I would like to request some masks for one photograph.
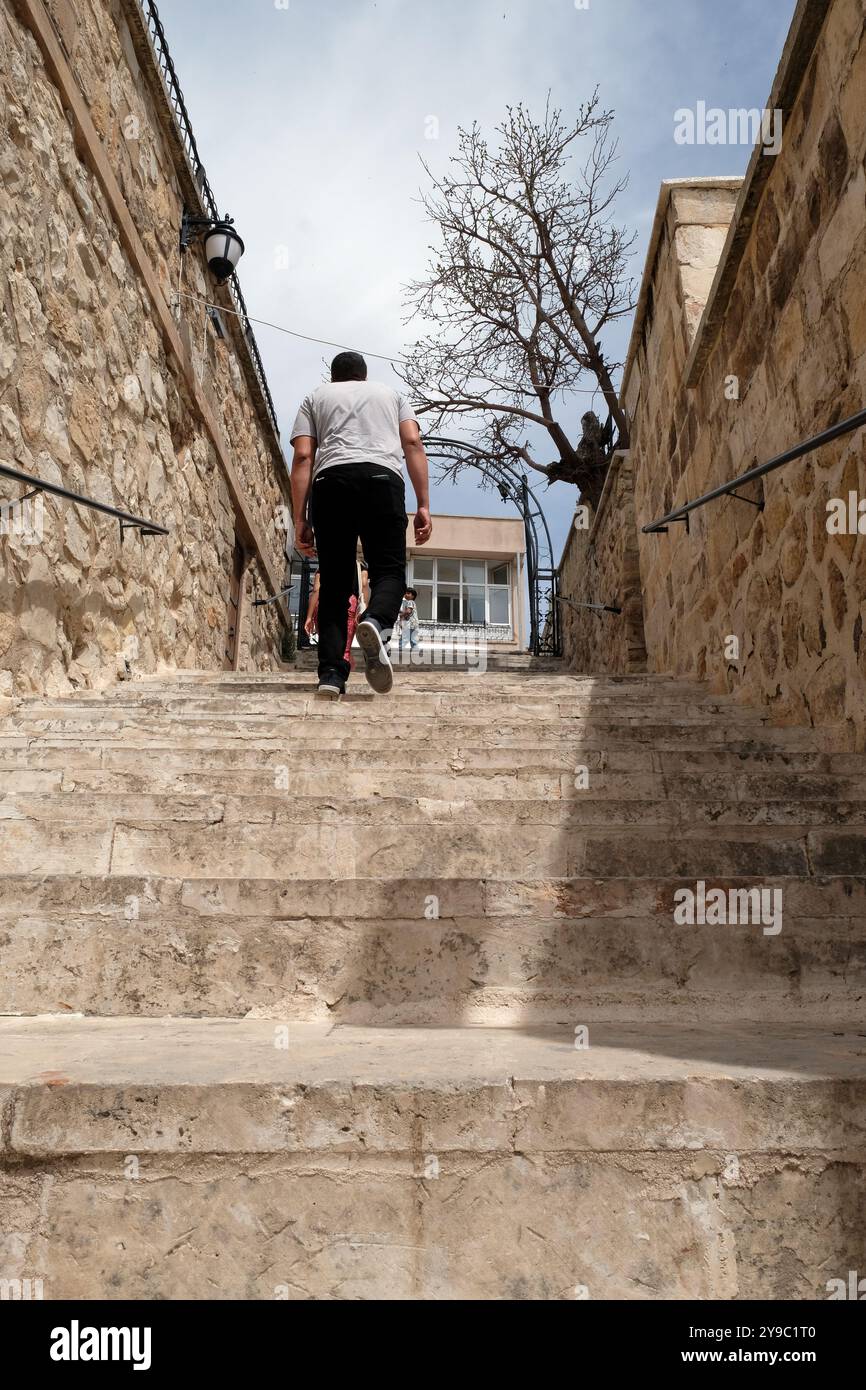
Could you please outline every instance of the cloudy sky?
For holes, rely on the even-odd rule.
[[[419,156],[441,171],[454,149],[456,128],[476,120],[491,133],[507,105],[521,100],[540,112],[549,89],[567,120],[598,83],[602,106],[615,109],[622,168],[631,180],[618,206],[618,220],[637,233],[633,272],[640,277],[660,180],[667,177],[743,173],[751,150],[741,146],[681,145],[674,142],[674,110],[704,102],[727,109],[765,105],[796,0],[570,0],[252,0],[157,0],[203,159],[222,210],[234,215],[247,247],[239,272],[250,314],[364,351],[399,357],[413,335],[404,322],[403,285],[423,272],[431,233],[416,199],[424,178]],[[256,331],[287,447],[297,401],[321,380],[331,350],[260,327]],[[502,514],[502,502],[469,481],[433,487],[433,512]],[[561,483],[547,491],[542,478],[539,491],[559,553],[574,506],[574,490]],[[371,376],[400,385],[389,362],[369,358]],[[604,346],[621,360],[629,330],[626,323]],[[570,409],[568,422],[577,435],[581,404]]]

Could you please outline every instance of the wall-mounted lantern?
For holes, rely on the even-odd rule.
[[[245,249],[243,241],[233,227],[233,219],[227,216],[218,220],[195,216],[184,210],[180,239],[180,248],[184,252],[197,237],[203,237],[206,258],[212,274],[221,282],[229,278],[233,273]]]

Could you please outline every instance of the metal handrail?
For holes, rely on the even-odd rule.
[[[567,605],[575,609],[587,609],[600,612],[608,612],[618,615],[622,613],[622,608],[617,606],[605,604],[575,601],[569,597],[557,595],[556,601]]]
[[[6,464],[0,463],[0,475],[29,485],[35,493],[43,492],[60,497],[71,502],[116,518],[121,523],[121,533],[128,527],[138,529],[142,535],[160,534],[170,535],[168,528],[115,507],[45,480]],[[24,499],[4,499],[7,505]]]
[[[643,533],[665,532],[670,522],[685,521],[688,528],[688,515],[694,510],[723,495],[737,495],[735,489],[744,485],[866,424],[866,408],[762,464],[754,467],[726,483],[709,491],[693,501],[684,503],[656,521],[641,528]],[[763,509],[763,503],[754,503],[748,498],[737,498]]]
[[[253,600],[252,607],[258,607],[267,606],[271,604],[279,602],[279,600],[290,595],[296,586],[293,582],[292,584],[275,594],[263,599]]]
[[[214,220],[220,220],[219,209],[199,153],[188,112],[157,7],[153,0],[138,0],[166,92],[175,120],[179,136],[192,168],[193,174],[203,202]],[[256,377],[274,429],[279,437],[277,416],[258,346],[249,318],[245,302],[236,273],[232,273],[226,283],[240,321]]]

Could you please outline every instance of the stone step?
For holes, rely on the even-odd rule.
[[[168,908],[157,911],[152,898],[161,885],[148,884],[149,900],[130,893],[110,911],[105,893],[96,911],[37,910],[0,915],[0,1014],[70,1011],[100,1015],[328,1018],[359,1023],[515,1023],[600,1019],[638,1020],[660,1014],[672,1019],[731,1021],[733,999],[738,1019],[823,1022],[830,1006],[835,1021],[861,1025],[866,994],[866,924],[861,891],[858,914],[844,901],[845,916],[804,917],[791,908],[792,881],[778,879],[776,889],[738,879],[736,892],[758,888],[751,920],[731,924],[682,925],[674,920],[674,884],[666,883],[661,899],[640,912],[648,894],[641,890],[631,916],[620,906],[601,916],[424,916],[438,896],[415,901],[411,917],[229,915]]]
[[[0,920],[7,924],[20,915],[66,914],[128,919],[129,902],[135,900],[135,918],[155,922],[165,915],[224,918],[226,924],[245,916],[285,919],[351,917],[360,920],[419,919],[434,898],[440,918],[567,917],[607,917],[626,919],[672,915],[675,889],[695,886],[695,878],[652,874],[639,878],[609,878],[570,876],[566,878],[450,878],[439,873],[425,877],[304,878],[271,876],[254,878],[202,877],[174,878],[162,875],[81,873],[29,875],[22,871],[4,876],[0,907]],[[756,885],[784,889],[786,912],[801,917],[853,918],[866,912],[866,873],[850,876],[714,876],[712,884],[727,889]]]
[[[448,685],[439,680],[396,684],[388,696],[375,696],[366,684],[351,680],[339,707],[356,704],[387,709],[405,703],[427,704],[478,701],[495,707],[511,700],[518,703],[526,701],[546,706],[557,701],[574,705],[594,703],[609,706],[639,706],[665,711],[713,708],[722,714],[743,712],[759,719],[767,719],[767,711],[732,702],[708,691],[701,691],[598,687],[564,678],[554,681],[514,681],[507,683],[479,677]],[[149,689],[128,685],[105,694],[83,693],[48,703],[33,699],[17,699],[15,709],[23,712],[63,707],[113,709],[140,706],[190,708],[210,706],[218,709],[257,708],[276,710],[295,705],[297,701],[315,699],[316,681],[306,681],[267,687],[216,686],[209,689],[190,685]]]
[[[738,925],[680,925],[673,919],[678,889],[697,889],[695,879],[446,879],[438,875],[423,879],[177,879],[135,875],[27,876],[21,873],[4,878],[0,898],[0,1012],[54,1012],[240,1015],[284,1009],[291,1017],[333,1016],[375,1021],[548,1020],[567,1015],[642,1018],[663,1006],[679,1017],[823,1018],[831,1003],[836,1017],[860,1018],[866,989],[866,878],[713,878],[708,886],[726,893],[764,890],[764,918],[754,912]],[[781,907],[781,930],[764,933],[776,906]]]
[[[441,1037],[431,1029],[364,1029],[299,1024],[281,1048],[270,1020],[92,1020],[40,1017],[0,1020],[0,1085],[3,1089],[5,1153],[26,1156],[127,1152],[133,1127],[137,1153],[258,1153],[326,1150],[404,1152],[417,1146],[416,1110],[393,1104],[401,1094],[430,1098],[422,1129],[424,1149],[490,1152],[498,1140],[511,1149],[515,1119],[527,1148],[545,1152],[664,1151],[707,1148],[754,1152],[818,1151],[866,1144],[866,1037],[800,1027],[685,1029],[676,1026],[600,1027],[585,1047],[574,1047],[574,1033],[561,1026],[529,1039],[520,1030],[456,1028]],[[487,1124],[469,1129],[463,1122],[478,1103]],[[126,1125],[117,1119],[118,1089],[128,1104]],[[211,1097],[198,1116],[188,1104]],[[834,1095],[821,1083],[830,1080],[839,1088]],[[178,1133],[175,1117],[189,1122]]]
[[[491,702],[466,700],[442,703],[439,696],[396,701],[360,699],[332,704],[307,695],[295,703],[267,710],[209,709],[206,705],[180,708],[126,707],[84,707],[57,712],[19,713],[11,724],[14,730],[33,735],[69,731],[81,735],[135,729],[156,733],[169,727],[179,733],[210,729],[214,734],[263,731],[271,737],[308,723],[380,728],[384,734],[393,724],[407,722],[416,727],[513,725],[516,720],[535,728],[542,726],[566,735],[584,725],[626,730],[665,724],[687,729],[720,728],[742,730],[744,735],[777,732],[776,727],[750,713],[732,712],[722,717],[711,707],[695,707],[674,717],[669,710],[648,708],[638,702],[628,705],[564,702]],[[813,732],[788,727],[778,730],[784,736]]]
[[[711,704],[722,710],[745,710],[765,719],[769,712],[731,699],[707,686],[685,684],[626,685],[561,676],[557,678],[469,676],[447,678],[438,676],[420,679],[398,677],[389,696],[375,696],[363,679],[352,676],[341,705],[359,703],[388,705],[433,696],[445,699],[478,699],[497,703],[507,698],[544,702],[554,699],[581,703],[593,698],[605,703],[642,703],[658,709],[696,707]],[[190,704],[213,700],[219,703],[260,703],[273,707],[290,700],[315,696],[316,678],[248,684],[246,678],[214,684],[170,683],[147,685],[142,683],[122,684],[102,692],[81,692],[45,703],[52,708],[72,701],[78,706],[96,705],[109,707],[148,702]],[[42,703],[41,699],[20,697],[15,702],[15,709],[35,709]]]
[[[428,747],[444,749],[465,745],[508,748],[509,744],[571,748],[629,748],[646,744],[660,753],[690,747],[697,752],[723,748],[733,753],[796,751],[807,752],[833,751],[816,731],[797,728],[769,729],[757,725],[754,732],[737,725],[724,728],[712,723],[694,723],[689,725],[609,724],[599,720],[575,721],[503,721],[451,719],[440,716],[434,721],[402,718],[379,728],[325,717],[280,723],[254,728],[240,726],[221,730],[205,721],[180,727],[163,722],[137,723],[50,724],[46,729],[21,728],[0,734],[0,752],[28,747],[36,753],[45,745],[79,746],[84,741],[107,747],[137,747],[145,754],[177,747],[208,749],[241,745],[291,749],[326,747],[341,748],[376,740],[387,756],[395,745],[421,742]]]
[[[448,680],[438,676],[421,679],[398,678],[389,697],[375,697],[365,681],[352,677],[340,707],[356,704],[387,709],[402,703],[430,704],[474,701],[493,704],[530,702],[545,707],[552,702],[645,707],[661,711],[712,708],[721,715],[738,714],[767,720],[768,711],[737,702],[704,686],[687,684],[623,685],[602,680],[582,680],[572,677],[543,678],[474,676]],[[133,708],[138,706],[229,709],[260,706],[272,710],[315,698],[316,680],[308,677],[255,682],[240,677],[213,683],[122,684],[103,692],[82,692],[53,700],[21,696],[15,702],[15,710],[25,712]]]
[[[551,691],[576,694],[594,691],[603,696],[662,698],[725,699],[724,695],[706,684],[662,680],[612,677],[582,677],[566,672],[544,674],[475,672],[399,672],[395,674],[394,696],[413,691],[459,692],[477,690],[492,695],[507,692],[536,698]],[[77,691],[70,697],[76,700],[154,698],[190,699],[205,698],[212,694],[217,698],[274,698],[287,691],[316,689],[317,677],[312,671],[287,675],[246,675],[214,677],[210,680],[184,681],[158,678],[119,683],[100,692]],[[349,677],[348,694],[372,694],[364,676],[357,671]],[[33,697],[19,697],[24,704]]]
[[[155,767],[173,771],[235,771],[284,768],[290,764],[294,772],[316,774],[343,769],[378,771],[381,786],[394,771],[507,771],[519,774],[537,772],[573,774],[579,764],[594,772],[638,773],[655,772],[668,776],[728,776],[732,780],[745,771],[794,776],[818,774],[841,777],[862,777],[866,772],[866,754],[730,746],[716,749],[677,748],[658,750],[643,745],[598,749],[562,747],[560,742],[536,743],[510,742],[505,746],[460,746],[456,741],[443,748],[415,743],[391,743],[384,758],[381,749],[353,742],[347,747],[306,747],[302,761],[286,759],[284,748],[243,742],[202,747],[171,744],[109,744],[44,738],[36,742],[19,735],[0,740],[0,770],[100,770],[136,773]]]
[[[552,694],[581,698],[594,695],[598,698],[698,704],[708,701],[732,708],[751,709],[766,716],[768,709],[741,700],[707,682],[644,676],[581,676],[568,671],[550,674],[474,672],[417,672],[395,671],[391,699],[412,698],[421,693],[457,696],[477,692],[484,698],[495,698],[508,693],[519,698],[540,699]],[[47,704],[101,702],[119,703],[144,699],[176,700],[221,699],[275,699],[288,694],[314,693],[319,679],[313,671],[283,675],[222,675],[196,681],[161,678],[120,682],[98,691],[83,687],[62,696],[17,695],[15,706],[37,705],[44,699]],[[348,676],[348,696],[376,699],[362,671],[357,670]]]
[[[391,652],[391,660],[403,672],[445,672],[484,669],[493,672],[553,673],[566,669],[561,658],[534,657],[524,653],[509,653],[489,647],[471,647],[467,651],[449,647],[435,651],[425,648],[410,654],[408,649],[404,652],[402,661],[396,650]],[[294,670],[316,671],[318,664],[318,648],[301,649],[292,665]],[[355,648],[355,662],[360,661],[360,650]]]
[[[554,798],[583,801],[653,801],[668,797],[680,802],[755,803],[800,802],[802,816],[804,803],[833,802],[858,805],[866,800],[866,780],[861,776],[840,776],[822,772],[725,772],[635,771],[611,768],[587,770],[587,777],[576,778],[571,758],[569,771],[528,767],[511,770],[494,766],[452,767],[446,759],[444,772],[427,763],[414,768],[388,768],[386,788],[392,797],[462,800]],[[278,783],[285,784],[285,775],[272,766],[202,769],[196,766],[178,768],[157,763],[136,771],[97,767],[5,768],[1,777],[5,798],[49,793],[141,795],[220,796],[272,796]],[[292,797],[357,798],[381,795],[385,784],[380,766],[314,768],[291,766],[290,789]]]
[[[276,1023],[272,1020],[34,1019],[0,1021],[0,1085],[3,1158],[0,1194],[14,1216],[16,1252],[23,1268],[39,1270],[47,1298],[540,1298],[825,1298],[827,1276],[859,1267],[866,1125],[866,1040],[861,1036],[791,1025],[590,1024],[587,1047],[575,1047],[574,1028],[381,1028]]]
[[[558,696],[547,701],[470,699],[449,700],[439,695],[422,694],[397,701],[347,696],[336,707],[307,694],[270,701],[225,701],[211,705],[201,700],[181,702],[171,700],[99,705],[89,703],[53,710],[43,706],[34,711],[19,710],[9,726],[20,731],[39,733],[52,729],[107,730],[129,726],[182,729],[207,723],[216,730],[268,728],[278,730],[300,721],[341,719],[362,722],[365,726],[388,725],[404,718],[414,720],[483,723],[522,720],[548,723],[565,731],[574,722],[601,722],[610,727],[663,722],[691,726],[721,725],[751,731],[776,729],[756,711],[720,710],[712,705],[692,705],[675,712],[669,705],[655,707],[639,701],[566,700]]]
[[[346,820],[335,810],[331,819],[291,820],[291,797],[286,796],[282,821],[228,820],[215,802],[210,819],[148,821],[144,818],[88,823],[79,817],[54,821],[7,819],[2,826],[0,873],[136,873],[178,876],[310,877],[425,876],[557,877],[576,875],[638,878],[654,872],[698,878],[721,874],[858,875],[866,866],[866,840],[861,829],[842,825],[814,828],[784,824],[716,825],[683,822],[675,825],[565,824],[555,828],[530,816],[517,824],[501,819],[475,824],[461,814],[450,820],[419,820],[417,834],[405,831],[403,821]]]
[[[766,709],[740,703],[706,685],[685,682],[657,684],[625,684],[605,678],[585,679],[569,675],[547,677],[468,675],[448,679],[439,675],[413,678],[398,674],[387,703],[431,697],[500,701],[506,698],[541,701],[552,698],[630,703],[643,702],[660,708],[711,705],[719,708],[749,711],[759,717],[768,717]],[[150,702],[183,704],[260,702],[271,705],[284,700],[315,695],[317,677],[306,675],[302,677],[261,679],[233,677],[210,683],[146,682],[121,683],[102,691],[82,690],[59,698],[18,696],[14,706],[19,709],[124,705]],[[363,678],[354,675],[349,679],[346,699],[382,703]]]
[[[856,802],[778,800],[762,804],[753,800],[721,799],[682,799],[670,796],[653,799],[597,797],[572,787],[564,797],[560,785],[532,796],[526,787],[509,797],[424,797],[417,794],[393,795],[330,796],[301,794],[295,787],[253,795],[218,795],[87,792],[0,794],[0,828],[11,831],[22,822],[42,827],[185,824],[272,828],[287,825],[414,827],[416,834],[428,825],[500,826],[519,834],[524,826],[549,827],[551,833],[600,826],[620,831],[638,825],[682,827],[732,826],[751,827],[762,833],[776,827],[819,828],[827,826],[858,826],[866,823],[866,793],[861,783]],[[864,863],[866,867],[866,839],[864,835]]]

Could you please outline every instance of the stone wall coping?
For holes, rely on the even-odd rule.
[[[742,186],[741,176],[706,176],[663,180],[660,186],[635,312],[635,316],[625,361],[619,396],[620,403],[624,405],[631,373],[643,334],[651,287],[655,277],[655,268],[662,232],[667,216],[672,193],[679,190],[711,191],[715,189],[734,190]]]
[[[687,387],[694,388],[698,382],[720,331],[742,259],[749,242],[753,223],[764,192],[775,165],[775,156],[765,153],[759,139],[753,149],[725,242],[699,325],[684,368],[683,381]],[[832,0],[799,0],[765,109],[782,111],[783,130],[797,97]]]

